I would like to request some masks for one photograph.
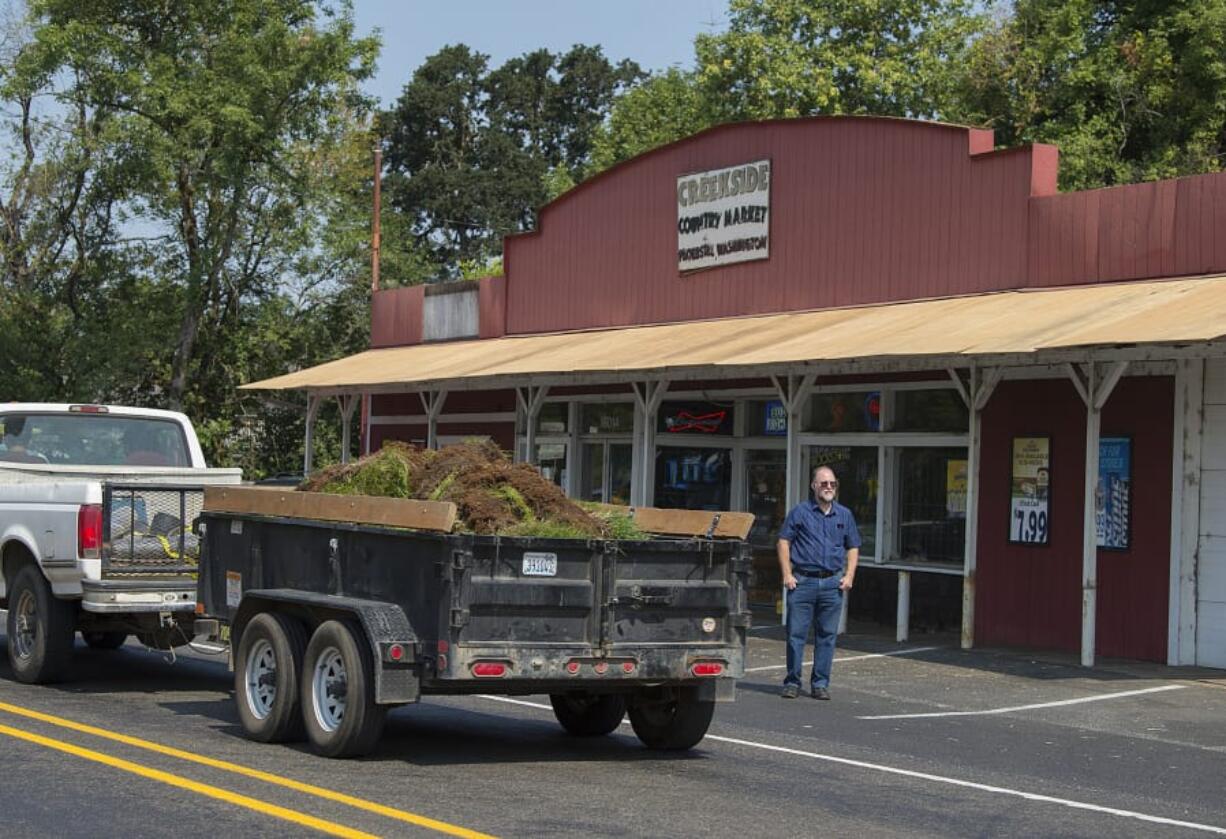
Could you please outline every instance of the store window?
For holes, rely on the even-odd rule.
[[[874,432],[880,429],[880,415],[881,395],[879,391],[816,394],[811,398],[809,422],[806,431],[820,433]]]
[[[657,430],[662,434],[677,434],[709,436],[731,436],[733,432],[733,408],[730,403],[694,402],[678,402],[664,402],[658,412]]]
[[[901,432],[966,432],[969,427],[969,410],[957,392],[947,389],[934,390],[901,390],[893,393],[893,430]]]
[[[656,457],[654,507],[712,510],[729,510],[731,505],[731,450],[719,448],[675,447],[659,447]]]
[[[746,454],[746,488],[747,508],[755,517],[748,541],[756,547],[773,547],[778,531],[786,515],[786,450],[748,450]]]
[[[565,434],[568,430],[568,423],[569,405],[564,402],[546,402],[542,406],[537,418],[537,433],[542,435],[553,434]]]
[[[537,445],[537,452],[536,463],[543,477],[561,487],[566,488],[566,462],[567,446],[563,443],[542,443]]]
[[[634,405],[627,403],[591,403],[582,405],[580,431],[584,434],[632,434],[634,427]]]
[[[861,555],[871,557],[877,556],[875,539],[878,502],[878,448],[874,446],[810,446],[808,450],[809,470],[805,480],[806,485],[811,483],[812,470],[819,466],[828,466],[834,471],[839,482],[838,502],[848,507],[855,517],[862,541]],[[812,500],[812,493],[809,487],[808,496]]]
[[[899,561],[962,564],[964,555],[967,485],[967,449],[960,447],[945,448],[899,448],[898,467],[898,523],[897,552]]]

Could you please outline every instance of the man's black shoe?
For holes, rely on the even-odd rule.
[[[784,686],[781,694],[782,698],[789,699],[794,699],[798,697],[799,693],[799,686],[792,684],[788,684]]]
[[[823,687],[814,687],[811,694],[813,699],[818,700],[830,700],[831,698],[828,688]]]

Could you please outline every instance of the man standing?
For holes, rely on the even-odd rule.
[[[782,696],[789,699],[799,696],[804,649],[812,626],[816,623],[815,657],[811,675],[811,697],[829,701],[830,676],[845,591],[851,589],[857,565],[861,540],[853,515],[849,509],[835,501],[838,485],[834,471],[825,465],[814,469],[812,484],[815,500],[802,502],[789,512],[779,533],[777,554],[787,595],[787,669]]]

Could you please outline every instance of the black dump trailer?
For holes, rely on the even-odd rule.
[[[716,704],[734,699],[736,679],[743,676],[749,615],[747,605],[748,551],[743,540],[708,537],[620,541],[520,538],[434,532],[316,517],[326,496],[310,499],[312,517],[282,514],[308,494],[229,488],[215,491],[220,504],[206,503],[200,522],[199,610],[229,629],[238,713],[249,737],[268,742],[307,738],[317,753],[338,758],[368,753],[378,741],[387,709],[432,694],[548,694],[560,724],[573,735],[592,736],[612,733],[627,715],[639,740],[652,749],[688,749],[704,738]],[[353,499],[345,499],[327,516],[361,518]],[[209,506],[249,507],[260,512],[225,512]],[[233,503],[258,492],[259,504]],[[371,503],[428,503],[367,499]]]

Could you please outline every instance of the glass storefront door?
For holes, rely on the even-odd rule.
[[[588,501],[595,501],[621,505],[629,505],[633,456],[633,447],[631,443],[618,441],[587,441],[582,444],[581,477],[579,498]]]
[[[825,465],[833,469],[839,482],[838,502],[849,508],[854,516],[862,539],[861,557],[877,557],[876,534],[878,499],[878,461],[879,449],[875,446],[837,446],[815,445],[807,448],[807,467],[804,474],[807,491],[806,497],[812,498],[812,492],[808,485],[814,468]]]
[[[654,507],[703,510],[729,510],[731,502],[731,450],[723,448],[659,446],[656,454]]]

